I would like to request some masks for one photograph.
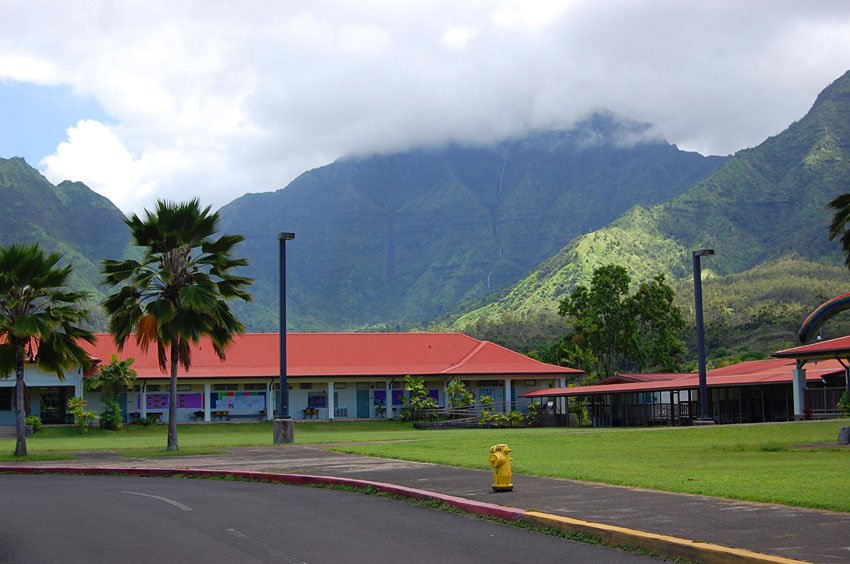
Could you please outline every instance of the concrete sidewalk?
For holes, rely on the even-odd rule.
[[[136,468],[184,468],[218,470],[244,470],[331,476],[383,482],[486,502],[711,543],[784,557],[823,563],[850,563],[850,514],[654,491],[514,474],[514,492],[493,493],[490,488],[492,474],[489,469],[476,470],[342,454],[314,446],[282,446],[229,448],[227,454],[184,457],[124,458],[109,452],[78,453],[78,461],[28,462],[26,466],[98,466]],[[482,468],[486,468],[486,460],[482,458]]]

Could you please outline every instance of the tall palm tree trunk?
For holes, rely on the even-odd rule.
[[[172,339],[170,346],[170,367],[171,371],[170,378],[170,387],[169,404],[167,450],[178,450],[177,421],[177,408],[176,403],[178,367],[178,339]]]
[[[25,423],[24,382],[24,347],[22,343],[16,343],[15,350],[16,388],[15,386],[16,400],[16,441],[15,456],[24,456],[28,455],[26,442]]]

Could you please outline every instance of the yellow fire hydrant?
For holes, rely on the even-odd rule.
[[[493,468],[493,479],[492,490],[495,492],[501,492],[512,491],[513,487],[512,480],[511,459],[508,455],[512,450],[505,444],[500,444],[490,447],[488,461]]]

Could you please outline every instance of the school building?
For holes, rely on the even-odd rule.
[[[583,374],[580,370],[546,364],[492,343],[456,333],[288,333],[287,338],[287,367],[290,413],[294,419],[366,419],[398,416],[403,403],[405,375],[423,378],[432,398],[445,407],[445,386],[453,380],[461,379],[477,399],[489,395],[497,409],[521,409],[529,402],[521,396],[533,390],[566,385],[566,379]],[[251,333],[237,336],[221,362],[207,339],[192,349],[190,370],[179,369],[177,399],[178,421],[249,420],[274,419],[279,401],[279,333]],[[133,358],[138,380],[134,388],[118,397],[127,420],[150,417],[166,422],[168,416],[169,374],[159,368],[155,345],[143,353],[131,335],[120,353],[110,334],[98,334],[95,345],[83,344],[94,364],[108,363],[114,353],[122,359]],[[84,374],[78,369],[68,372],[63,382],[29,364],[26,369],[27,413],[37,415],[46,423],[71,423],[64,404],[72,396],[82,396],[96,414],[102,410],[99,391],[84,392]],[[0,381],[0,425],[14,425],[14,376]]]

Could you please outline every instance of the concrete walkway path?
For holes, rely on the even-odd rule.
[[[278,446],[227,448],[227,454],[177,457],[127,458],[108,452],[78,452],[78,461],[26,462],[27,466],[93,466],[137,468],[185,468],[219,470],[244,470],[332,476],[390,483],[491,503],[564,516],[749,550],[783,557],[822,563],[850,563],[850,514],[681,494],[676,494],[567,480],[513,474],[514,492],[493,493],[490,488],[492,474],[482,457],[482,470],[477,470],[343,454],[330,451],[320,446],[282,445]]]

